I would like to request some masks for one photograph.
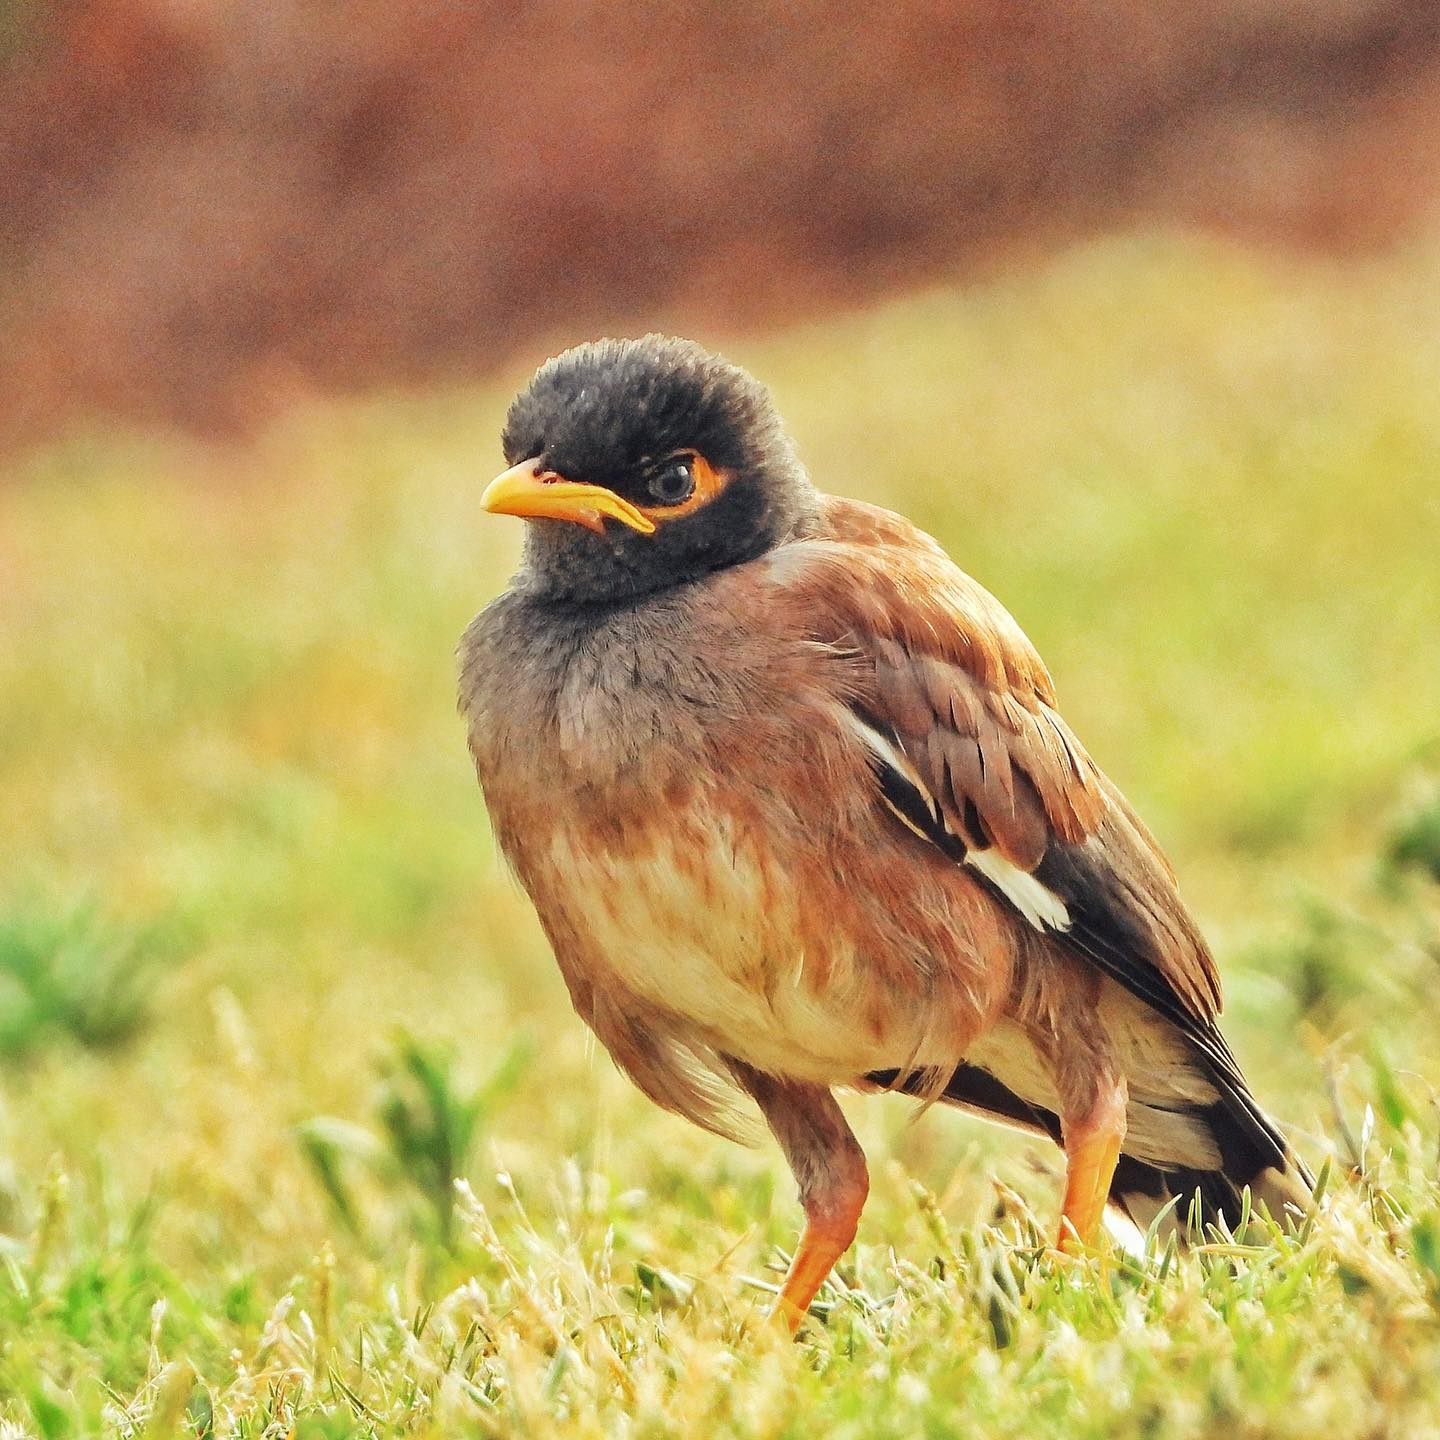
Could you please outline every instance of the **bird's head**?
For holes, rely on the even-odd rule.
[[[649,334],[637,340],[601,340],[575,347],[545,363],[511,404],[502,438],[508,469],[485,490],[481,504],[490,512],[523,516],[529,524],[521,585],[557,601],[619,601],[686,582],[755,557],[806,529],[818,502],[764,387],[739,368],[685,339]]]

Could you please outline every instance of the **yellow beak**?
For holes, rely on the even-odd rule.
[[[541,468],[536,460],[527,460],[509,469],[492,480],[481,496],[481,507],[488,512],[531,518],[560,519],[580,524],[603,534],[605,517],[611,517],[643,534],[652,534],[656,525],[630,502],[604,487],[566,480],[555,473]]]

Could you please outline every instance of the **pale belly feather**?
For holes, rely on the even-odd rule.
[[[576,845],[562,829],[552,841],[553,862],[565,877],[576,928],[589,939],[595,955],[634,995],[681,1018],[704,1043],[765,1071],[831,1084],[846,1084],[869,1070],[903,1063],[915,1054],[916,1042],[901,1006],[896,1008],[895,1029],[879,1034],[857,1022],[869,977],[851,938],[803,913],[802,907],[824,907],[825,896],[803,894],[797,882],[737,843],[724,816],[692,809],[672,816],[650,850],[621,856]],[[807,954],[804,935],[817,936]]]
[[[582,936],[592,963],[608,969],[636,1000],[678,1019],[687,1038],[767,1072],[828,1085],[849,1085],[872,1071],[966,1062],[988,1071],[1021,1099],[1057,1114],[1063,1109],[1050,1066],[1017,1022],[999,1016],[957,1052],[952,1029],[930,1027],[935,1012],[916,996],[891,995],[875,1005],[869,987],[878,982],[852,937],[825,914],[827,895],[806,892],[806,876],[779,870],[737,840],[724,813],[693,807],[671,813],[648,848],[628,853],[576,842],[562,823],[551,839],[553,866],[566,880],[564,891],[572,932]],[[1113,983],[1105,988],[1104,1005],[1119,1011],[1109,1029],[1123,1040],[1114,1056],[1131,1082],[1128,1150],[1140,1157],[1212,1167],[1219,1159],[1202,1119],[1189,1108],[1214,1102],[1216,1094],[1170,1026]]]

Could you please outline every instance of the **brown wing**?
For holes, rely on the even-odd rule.
[[[860,679],[853,700],[856,732],[869,745],[881,795],[902,823],[978,874],[1021,918],[1094,964],[1173,1021],[1224,1070],[1234,1072],[1234,1062],[1213,1023],[1222,999],[1213,959],[1179,898],[1172,872],[1151,838],[1057,713],[1051,680],[1034,648],[998,602],[952,563],[932,540],[897,517],[856,502],[829,501],[825,536],[790,548],[785,588],[801,600],[805,623],[816,639],[856,654]]]

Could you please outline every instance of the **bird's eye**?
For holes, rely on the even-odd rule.
[[[648,478],[647,491],[657,503],[668,506],[681,504],[691,496],[695,488],[694,459],[688,455],[678,455],[667,460]]]

